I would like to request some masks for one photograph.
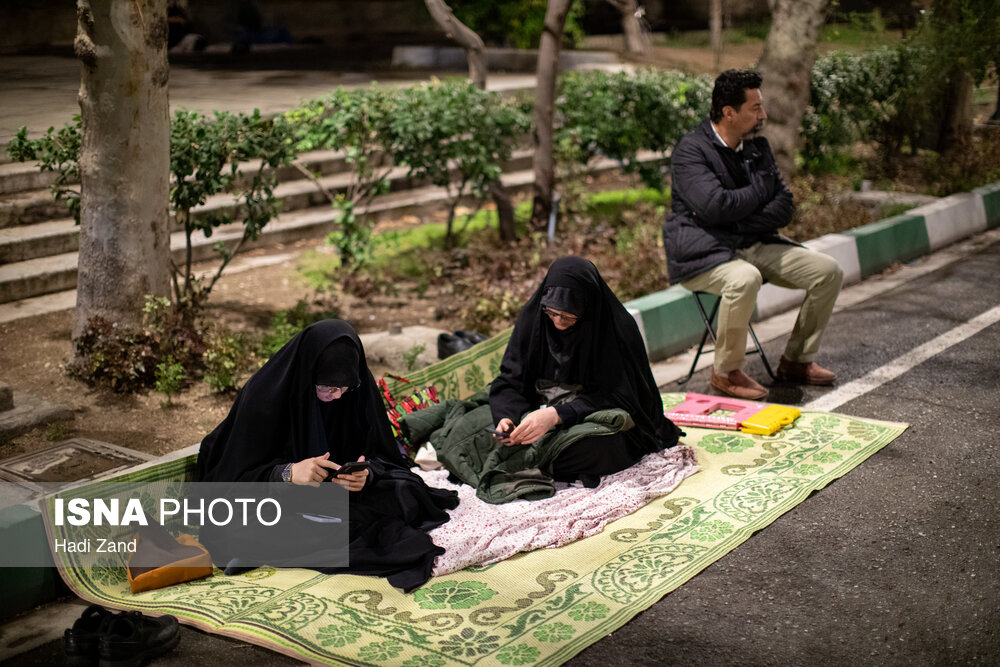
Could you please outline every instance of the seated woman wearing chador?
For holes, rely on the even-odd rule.
[[[386,576],[393,585],[408,591],[428,580],[435,556],[444,551],[434,545],[425,532],[449,520],[446,510],[458,505],[455,492],[432,489],[411,472],[392,435],[382,400],[367,364],[360,339],[349,324],[340,320],[325,320],[306,327],[271,358],[240,390],[227,418],[202,441],[197,465],[200,482],[287,482],[300,485],[323,483],[328,479],[349,489],[349,566],[316,570]],[[321,549],[324,523],[313,523],[302,537],[303,550]],[[213,558],[219,552],[228,571],[240,571],[241,555],[228,548],[213,549]],[[367,460],[369,468],[338,477],[331,474],[347,462]],[[244,544],[247,549],[263,548],[267,545]]]
[[[593,263],[578,257],[565,257],[554,261],[541,285],[521,311],[501,364],[500,373],[490,386],[489,405],[498,430],[506,436],[500,442],[509,447],[531,445],[547,434],[574,426],[596,412],[616,409],[625,411],[634,426],[600,437],[582,437],[560,451],[549,463],[551,476],[557,481],[582,481],[585,486],[597,486],[600,477],[628,468],[645,455],[677,444],[680,430],[664,416],[661,398],[650,368],[642,338],[634,320],[601,277]]]

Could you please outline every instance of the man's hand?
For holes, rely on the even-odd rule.
[[[510,438],[504,442],[508,445],[532,444],[554,427],[561,421],[554,407],[547,407],[529,413],[511,433]]]
[[[291,482],[298,484],[316,484],[325,480],[328,475],[330,470],[336,470],[339,466],[329,460],[330,453],[328,452],[321,456],[305,459],[293,464],[291,470]]]

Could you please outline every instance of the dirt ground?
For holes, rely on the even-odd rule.
[[[63,311],[0,324],[0,377],[15,390],[69,407],[75,411],[74,420],[64,425],[45,426],[0,444],[0,460],[40,448],[72,436],[87,437],[151,454],[160,455],[197,443],[223,419],[232,402],[232,396],[213,394],[206,382],[197,381],[173,401],[172,407],[162,407],[163,394],[124,395],[93,388],[67,376],[65,367],[72,351],[70,340],[72,311]],[[213,291],[210,317],[236,329],[263,330],[270,324],[273,312],[293,307],[300,299],[312,300],[315,292],[297,275],[296,262],[291,261],[224,276]],[[361,299],[342,295],[338,297],[339,315],[350,321],[360,333],[386,330],[389,324],[421,324],[448,330],[461,328],[460,320],[434,317],[440,306],[433,289],[423,297],[412,295],[406,298],[376,295]],[[301,249],[322,243],[322,238],[296,244]],[[288,252],[287,247],[267,252]]]

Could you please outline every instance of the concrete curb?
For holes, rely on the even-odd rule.
[[[1000,226],[1000,181],[965,193],[956,194],[913,209],[905,213],[838,234],[830,234],[805,242],[805,246],[832,256],[843,268],[845,276],[844,285],[854,284],[889,267],[895,262],[907,262],[977,233]],[[660,360],[683,351],[700,339],[703,326],[690,292],[679,285],[627,302],[626,307],[639,324],[651,361]],[[756,321],[798,307],[804,296],[804,291],[787,289],[768,283],[762,287],[758,295]]]

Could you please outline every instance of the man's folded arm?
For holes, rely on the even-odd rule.
[[[776,196],[752,214],[737,223],[736,228],[739,233],[746,234],[774,232],[790,223],[794,213],[794,203],[792,194],[782,182]]]
[[[754,214],[768,198],[767,186],[761,178],[753,178],[749,186],[733,189],[725,188],[718,177],[710,168],[704,155],[695,145],[682,143],[671,157],[672,165],[673,191],[682,194],[682,200],[693,212],[701,224],[707,227],[734,223],[745,219]]]

